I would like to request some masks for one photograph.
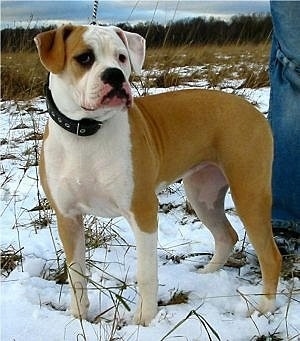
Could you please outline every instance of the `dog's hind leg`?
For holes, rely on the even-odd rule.
[[[86,268],[85,261],[85,243],[84,230],[82,220],[82,216],[77,216],[73,218],[67,218],[57,212],[56,212],[58,224],[58,229],[61,240],[62,241],[66,257],[69,283],[71,290],[71,305],[70,309],[73,316],[84,319],[86,318],[87,312],[89,305],[87,290]]]
[[[205,164],[197,167],[186,175],[183,179],[186,193],[188,199],[200,220],[202,221],[211,232],[215,241],[215,252],[213,257],[211,260],[200,272],[204,273],[216,271],[222,267],[226,262],[238,238],[236,233],[227,219],[224,212],[224,200],[228,187],[227,182],[220,168],[213,164]]]
[[[271,189],[264,186],[264,182],[255,181],[255,187],[253,183],[249,185],[245,182],[243,188],[232,186],[231,191],[238,213],[245,227],[248,236],[256,252],[260,265],[263,282],[263,295],[261,296],[260,303],[257,310],[263,313],[275,311],[275,298],[281,267],[281,256],[272,235],[271,214]],[[260,174],[257,170],[256,174]],[[258,162],[259,165],[263,164]]]

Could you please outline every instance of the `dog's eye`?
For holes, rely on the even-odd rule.
[[[88,51],[88,52],[83,53],[75,57],[76,60],[80,65],[89,67],[90,66],[94,63],[95,59],[94,53],[92,51]]]
[[[125,63],[127,59],[125,55],[123,54],[119,54],[119,60],[121,63]]]

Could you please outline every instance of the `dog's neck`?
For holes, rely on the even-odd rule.
[[[62,113],[57,107],[53,99],[52,94],[47,83],[44,90],[45,92],[47,108],[51,118],[61,127],[67,131],[71,133],[75,134],[79,136],[89,136],[95,134],[101,127],[103,123],[97,120],[84,118],[80,120],[75,120],[71,119]]]
[[[49,74],[47,80],[44,86],[44,91],[46,99],[47,108],[51,118],[61,127],[67,131],[71,133],[75,134],[79,136],[90,136],[96,133],[102,126],[103,122],[92,119],[85,118],[78,120],[74,120],[68,117],[61,112],[57,107],[52,96],[51,91],[49,87]]]

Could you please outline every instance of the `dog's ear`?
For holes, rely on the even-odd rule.
[[[57,29],[44,32],[37,35],[34,39],[35,44],[36,44],[41,62],[47,70],[53,73],[57,74],[63,71],[65,64],[65,42],[67,38],[73,30],[75,26],[69,25],[64,25]]]
[[[142,72],[141,71],[144,61],[145,58],[146,42],[144,38],[138,34],[125,31],[117,27],[114,27],[114,29],[125,45],[129,53],[129,55],[132,67],[135,73],[138,75]]]

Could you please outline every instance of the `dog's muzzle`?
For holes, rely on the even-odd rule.
[[[116,68],[107,68],[101,75],[101,81],[103,82],[105,91],[102,98],[101,104],[113,106],[124,104],[128,107],[131,105],[132,101],[131,89],[123,73],[120,69]]]

